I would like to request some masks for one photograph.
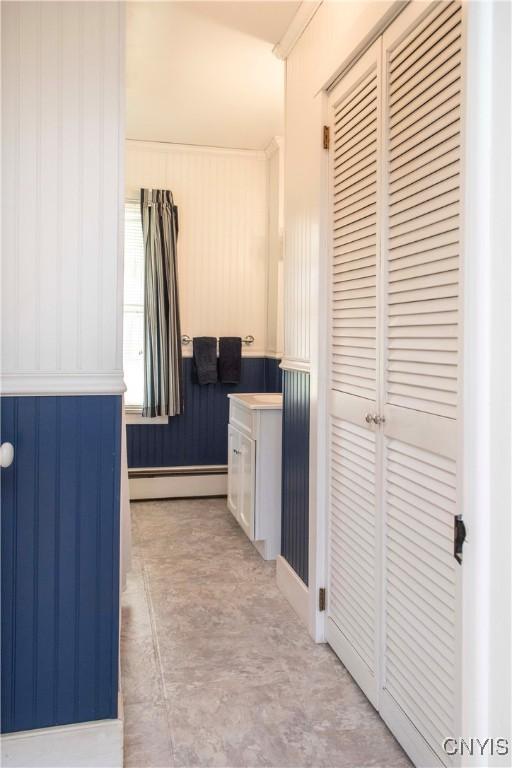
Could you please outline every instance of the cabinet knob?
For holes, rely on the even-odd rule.
[[[369,412],[365,414],[365,421],[369,424],[374,423],[375,425],[379,425],[385,423],[385,418],[386,417],[375,414]]]
[[[12,444],[8,442],[6,442],[0,445],[0,467],[5,468],[9,467],[12,463],[14,458],[14,448]]]

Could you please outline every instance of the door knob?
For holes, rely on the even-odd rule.
[[[376,415],[374,417],[374,423],[377,425],[384,424],[385,422],[385,418],[384,416]]]
[[[8,442],[6,442],[0,445],[0,467],[5,468],[9,467],[12,463],[14,458],[14,448],[12,444]]]

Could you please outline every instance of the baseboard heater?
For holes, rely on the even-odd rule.
[[[185,498],[207,496],[225,496],[227,492],[227,465],[208,465],[206,466],[188,466],[170,467],[132,468],[128,471],[131,500],[178,498]]]

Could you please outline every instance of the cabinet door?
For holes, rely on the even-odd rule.
[[[379,274],[379,167],[378,163],[380,99],[380,44],[378,40],[334,89],[330,98],[332,149],[330,163],[331,242],[330,365],[329,397],[330,407],[329,451],[329,520],[327,639],[373,704],[378,705],[378,666],[379,522],[376,486],[378,458],[377,428],[371,417],[378,411],[379,390],[377,345]]]
[[[241,434],[232,425],[228,425],[228,491],[227,504],[229,509],[237,520],[239,520],[240,510],[239,511],[240,501],[240,440]]]
[[[254,540],[255,482],[255,441],[240,433],[239,434],[239,451],[238,458],[240,462],[240,470],[239,522],[249,539]]]
[[[383,299],[384,338],[383,351],[383,402],[385,538],[383,677],[380,710],[417,765],[453,764],[441,747],[446,734],[459,733],[460,649],[460,566],[453,557],[454,517],[460,513],[457,458],[460,377],[459,350],[461,342],[460,293],[461,244],[460,240],[461,164],[462,10],[460,3],[411,3],[384,34],[384,151],[386,175],[387,218],[382,240],[385,287]]]

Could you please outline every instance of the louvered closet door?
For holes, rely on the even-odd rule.
[[[418,765],[451,764],[441,745],[445,737],[461,732],[457,720],[460,684],[458,670],[459,644],[460,568],[453,556],[454,516],[458,513],[457,448],[457,420],[460,386],[459,353],[461,334],[459,275],[460,271],[460,211],[462,19],[459,3],[410,4],[383,37],[384,184],[387,208],[382,240],[384,345],[383,350],[383,491],[385,523],[383,547],[385,569],[383,675],[380,711]]]
[[[380,91],[380,42],[375,44],[333,91],[330,98],[331,149],[330,156],[331,268],[330,345],[329,511],[327,611],[327,639],[372,702],[376,703],[378,694],[378,601],[379,568],[376,470],[379,461],[375,427],[364,418],[376,411],[379,385],[377,353],[377,327],[379,199],[379,175],[378,171]]]

